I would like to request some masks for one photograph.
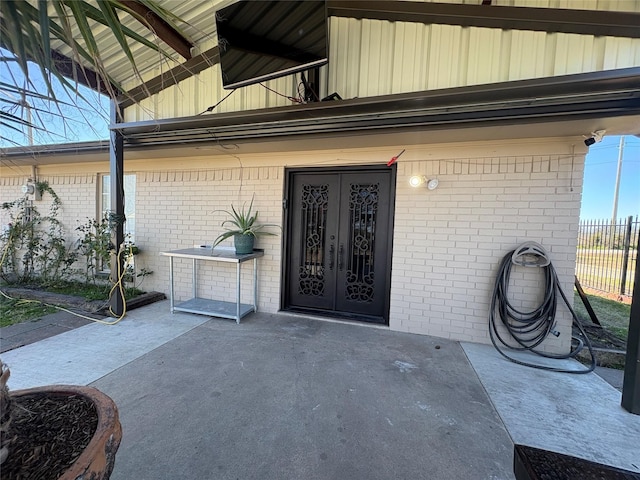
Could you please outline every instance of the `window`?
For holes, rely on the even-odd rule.
[[[125,214],[126,219],[125,226],[125,232],[126,240],[130,242],[135,242],[135,208],[136,186],[136,174],[124,175]],[[102,175],[99,211],[101,219],[110,212],[111,201],[110,188],[110,175]]]

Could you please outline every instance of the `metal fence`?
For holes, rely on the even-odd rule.
[[[608,220],[585,220],[580,222],[577,253],[576,274],[582,286],[619,295],[632,295],[637,255],[638,237],[640,230],[640,223],[637,217],[630,216],[615,222]]]

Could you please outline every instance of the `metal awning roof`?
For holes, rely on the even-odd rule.
[[[628,69],[437,90],[404,94],[247,111],[110,125],[122,134],[128,146],[184,144],[212,141],[234,141],[274,137],[344,133],[376,130],[439,129],[566,121],[577,119],[629,116],[629,130],[640,134],[640,90],[638,86],[640,67]]]

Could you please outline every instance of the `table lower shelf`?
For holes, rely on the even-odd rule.
[[[183,312],[233,319],[238,321],[245,316],[255,311],[254,305],[240,304],[240,318],[237,317],[237,304],[233,302],[219,301],[200,298],[193,298],[189,300],[175,304],[172,310]]]

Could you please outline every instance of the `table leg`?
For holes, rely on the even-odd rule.
[[[174,314],[174,286],[173,265],[173,257],[169,257],[169,261],[170,265],[169,265],[170,287],[170,312]]]
[[[192,279],[192,297],[195,299],[197,296],[197,260],[193,258]]]
[[[254,312],[257,312],[257,299],[258,291],[257,284],[258,280],[257,271],[257,258],[253,258],[253,280],[254,284],[253,301]]]
[[[236,307],[236,321],[238,325],[240,322],[241,296],[241,264],[239,261],[237,264],[237,284]]]

